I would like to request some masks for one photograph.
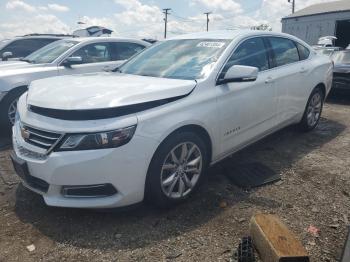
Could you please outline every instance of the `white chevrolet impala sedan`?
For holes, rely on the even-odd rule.
[[[319,121],[324,101],[331,87],[333,65],[328,57],[316,54],[305,42],[287,34],[252,31],[218,31],[185,35],[160,42],[145,50],[112,72],[97,73],[49,78],[32,82],[27,93],[20,96],[13,134],[14,151],[12,158],[15,169],[26,187],[42,195],[46,203],[51,206],[86,208],[104,208],[125,206],[137,203],[146,199],[159,206],[167,206],[181,202],[191,196],[199,186],[209,166],[250,144],[288,125],[298,124],[302,130],[309,131],[315,128]]]

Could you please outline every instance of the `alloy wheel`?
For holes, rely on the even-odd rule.
[[[307,113],[307,122],[310,127],[315,126],[318,121],[320,117],[322,108],[322,97],[320,93],[316,92],[312,97],[308,106]]]
[[[8,118],[12,126],[15,122],[15,118],[17,110],[17,105],[18,99],[14,100],[10,105],[8,111]]]
[[[166,157],[161,169],[161,187],[164,194],[168,197],[172,199],[179,199],[184,197],[191,192],[198,181],[201,174],[202,173],[203,161],[202,153],[197,145],[191,142],[184,142],[174,147]]]

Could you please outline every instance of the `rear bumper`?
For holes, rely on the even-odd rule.
[[[350,73],[344,71],[344,72],[336,70],[333,73],[333,79],[332,88],[339,89],[350,89]]]
[[[334,78],[333,81],[332,88],[337,89],[350,90],[350,77],[348,78]]]

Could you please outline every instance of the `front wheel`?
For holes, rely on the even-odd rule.
[[[5,128],[1,128],[1,131],[8,132],[10,132],[12,127],[15,122],[15,120],[17,109],[17,104],[19,97],[28,89],[25,87],[20,87],[11,91],[1,100],[0,105],[0,126]]]
[[[300,128],[304,131],[309,131],[314,129],[317,125],[320,119],[323,107],[324,99],[324,94],[322,90],[318,87],[316,87],[311,94],[307,103],[303,117],[300,123],[299,124]]]
[[[156,152],[151,162],[148,172],[146,184],[146,199],[160,207],[167,207],[184,201],[195,191],[203,178],[205,170],[208,164],[207,153],[206,146],[202,139],[195,134],[190,132],[184,132],[182,133],[177,133],[166,139],[160,146]]]

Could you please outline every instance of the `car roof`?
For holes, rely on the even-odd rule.
[[[147,42],[139,39],[134,38],[118,37],[74,37],[72,38],[65,38],[62,40],[68,40],[66,39],[73,40],[79,42],[89,42],[89,41],[93,42],[97,40],[100,41],[126,41],[142,43],[146,45],[150,45],[151,44]]]
[[[67,35],[27,35],[23,36],[17,36],[9,40],[24,39],[61,39],[70,38],[73,36]]]
[[[292,36],[287,34],[268,31],[254,30],[242,30],[238,29],[236,30],[222,30],[205,32],[186,34],[177,36],[170,38],[169,39],[169,40],[176,39],[223,39],[232,40],[238,37],[245,37],[254,36],[265,35],[280,36],[284,37],[295,38]]]

